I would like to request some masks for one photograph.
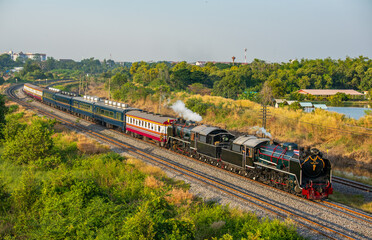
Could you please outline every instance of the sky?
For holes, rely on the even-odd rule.
[[[79,61],[86,58],[109,59],[116,61],[185,61],[189,62],[202,61],[216,61],[229,62],[234,55],[237,62],[244,62],[245,47],[248,63],[256,58],[270,62],[287,62],[292,59],[306,58],[310,59],[321,58],[345,59],[345,57],[357,57],[361,55],[372,59],[372,0],[366,0],[157,0],[0,0],[0,53],[8,51],[43,53],[56,59],[73,59]]]

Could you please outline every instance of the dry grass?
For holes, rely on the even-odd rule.
[[[9,83],[5,83],[1,85],[0,86],[0,92],[3,93],[4,93],[7,88],[11,86],[11,84]]]
[[[98,84],[93,82],[89,84],[88,87],[87,95],[100,97],[101,98],[107,98],[108,100],[108,91],[104,89],[104,84]]]
[[[172,204],[180,205],[184,203],[189,204],[191,203],[194,198],[194,196],[186,190],[181,189],[177,188],[174,188],[168,192],[166,197],[164,198],[170,203],[174,203]]]
[[[165,173],[158,167],[147,164],[140,160],[132,158],[129,158],[127,161],[128,164],[132,164],[133,165],[140,171],[145,174],[154,176],[158,177],[162,177],[165,176]]]
[[[329,197],[330,200],[344,204],[355,208],[360,209],[367,212],[372,213],[372,202],[366,202],[363,196],[361,195],[347,194],[341,193],[337,191],[333,191],[335,192]]]
[[[68,127],[65,125],[60,123],[56,123],[54,126],[54,128],[55,132],[59,133],[64,132],[68,132],[70,131]]]
[[[222,228],[226,223],[225,221],[219,220],[221,221],[214,222],[211,224],[211,228],[215,230],[218,230]]]
[[[89,138],[84,135],[74,132],[70,131],[66,131],[61,133],[62,137],[61,138],[62,141],[69,143],[75,142],[77,143],[77,147],[80,153],[91,155],[94,154],[106,153],[110,150],[108,146],[100,144],[100,143],[95,140]]]
[[[91,139],[87,139],[79,139],[78,143],[77,144],[78,150],[83,153],[88,155],[104,153],[109,151],[109,147],[100,144],[96,141]]]
[[[158,180],[153,176],[152,175],[148,175],[145,179],[144,184],[145,186],[153,189],[157,189],[163,187],[164,185],[164,183]]]

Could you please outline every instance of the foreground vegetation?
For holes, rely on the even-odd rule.
[[[105,147],[80,135],[68,131],[62,126],[52,121],[38,118],[27,112],[17,111],[17,107],[11,107],[13,113],[7,115],[3,132],[2,150],[0,161],[0,239],[176,239],[301,239],[290,222],[281,222],[277,220],[259,219],[253,214],[245,213],[211,202],[204,202],[192,196],[188,191],[188,186],[183,183],[167,178],[160,169],[146,165],[138,160],[125,158],[111,152]]]

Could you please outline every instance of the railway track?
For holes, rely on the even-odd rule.
[[[14,94],[14,90],[17,86],[8,89],[7,92],[8,96],[16,102],[41,114],[58,120],[94,138],[107,143],[116,147],[124,149],[133,155],[140,158],[154,163],[170,170],[186,176],[194,180],[212,187],[228,195],[234,196],[242,201],[246,202],[282,218],[286,218],[290,217],[298,224],[314,231],[330,239],[337,239],[341,238],[348,239],[354,239],[354,237],[345,232],[343,233],[318,223],[303,216],[292,209],[285,208],[277,203],[270,203],[265,199],[257,198],[243,188],[231,184],[227,184],[224,179],[213,177],[197,170],[188,168],[180,164],[160,156],[150,154],[124,142],[116,140],[99,133],[93,131],[82,126],[76,122],[64,119],[52,113],[38,109],[30,104],[22,101]],[[372,224],[372,221],[368,223]]]
[[[333,176],[332,179],[333,182],[341,184],[347,186],[364,191],[368,192],[372,192],[372,186],[371,186],[357,182],[347,179],[335,176]]]

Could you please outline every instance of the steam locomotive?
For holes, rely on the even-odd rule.
[[[167,147],[172,150],[181,153],[235,173],[242,175],[275,187],[304,197],[308,199],[320,199],[327,198],[333,191],[331,184],[331,165],[329,160],[324,158],[322,154],[316,149],[300,148],[294,143],[285,143],[279,144],[267,138],[261,138],[251,135],[247,135],[236,137],[225,130],[220,128],[186,123],[180,123],[175,121],[168,128],[168,142]]]
[[[331,183],[331,165],[329,160],[323,157],[322,153],[314,148],[300,148],[294,143],[277,143],[268,138],[262,138],[252,135],[235,136],[224,129],[187,122],[183,120],[146,112],[140,109],[131,108],[124,104],[86,96],[82,97],[60,91],[56,89],[46,89],[26,83],[23,90],[26,94],[42,102],[51,106],[89,120],[102,124],[109,128],[115,128],[134,137],[153,141],[159,146],[167,148],[171,150],[208,163],[235,173],[264,183],[308,199],[324,199],[334,192]]]

